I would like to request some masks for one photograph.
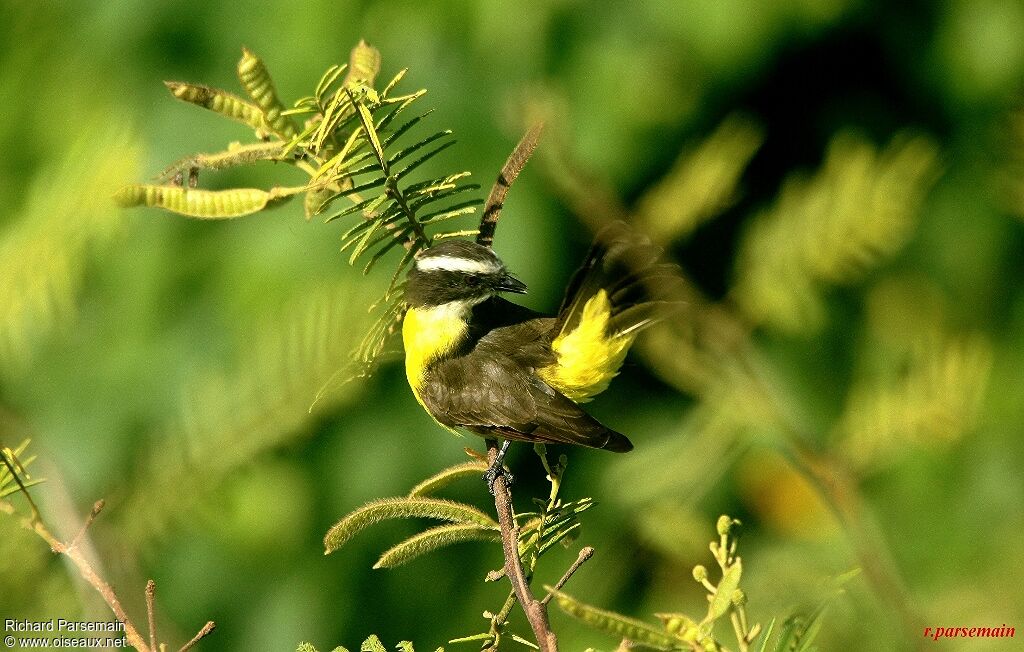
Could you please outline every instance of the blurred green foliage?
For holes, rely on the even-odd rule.
[[[638,445],[628,457],[574,450],[565,495],[596,497],[579,539],[598,553],[573,579],[569,593],[622,613],[699,612],[707,605],[689,570],[706,557],[705,525],[725,511],[746,522],[743,575],[752,621],[765,622],[829,595],[828,578],[864,566],[829,610],[818,640],[821,649],[906,650],[920,639],[912,625],[1022,625],[1024,400],[1019,383],[1024,361],[1021,86],[1024,76],[1024,7],[1012,0],[945,0],[933,3],[804,0],[613,3],[457,1],[254,3],[212,1],[64,3],[17,1],[0,3],[0,311],[0,444],[13,447],[32,437],[40,504],[55,529],[70,537],[96,497],[109,503],[91,530],[92,548],[130,613],[142,621],[145,577],[159,585],[159,626],[169,640],[188,640],[197,623],[218,621],[209,649],[294,649],[299,640],[354,646],[372,633],[433,649],[462,632],[481,629],[480,606],[501,603],[506,588],[479,581],[501,562],[497,546],[466,542],[393,570],[371,570],[384,545],[415,532],[403,523],[382,524],[325,559],[320,541],[336,518],[377,497],[404,494],[416,481],[462,459],[461,446],[417,406],[397,365],[340,388],[330,382],[371,321],[365,310],[390,280],[386,267],[363,277],[337,251],[342,228],[305,221],[298,202],[249,218],[212,224],[172,218],[158,211],[119,212],[108,200],[119,186],[156,175],[168,162],[242,138],[246,129],[172,100],[161,80],[188,79],[230,89],[241,45],[261,53],[284,99],[307,95],[323,71],[363,37],[382,51],[384,79],[402,68],[460,142],[438,158],[436,171],[470,169],[483,184],[495,173],[528,121],[541,114],[550,124],[536,157],[510,193],[494,246],[530,287],[529,306],[551,311],[598,221],[627,213],[665,244],[694,281],[685,319],[642,340],[630,365],[591,409]],[[0,517],[0,618],[107,617],[105,607],[31,534]],[[214,189],[298,184],[303,176],[269,163],[204,175]],[[605,636],[555,612],[552,620],[567,650],[609,646]],[[521,497],[542,493],[545,482],[531,453],[511,454]],[[559,550],[536,584],[554,583],[575,553]],[[862,521],[851,523],[847,494],[829,492],[829,477],[854,494]],[[477,501],[484,487],[465,483],[455,498]]]

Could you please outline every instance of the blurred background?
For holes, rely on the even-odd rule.
[[[90,550],[136,621],[144,621],[144,580],[157,581],[161,638],[184,642],[208,619],[218,622],[204,649],[291,650],[301,641],[355,647],[370,634],[433,649],[452,638],[487,630],[480,612],[500,608],[506,588],[481,579],[502,561],[497,545],[462,543],[395,570],[370,570],[380,552],[418,529],[414,523],[381,524],[324,558],[321,538],[333,522],[368,500],[400,494],[482,442],[441,431],[414,402],[399,363],[386,362],[373,377],[341,385],[336,377],[371,320],[365,310],[388,282],[387,264],[366,278],[336,251],[344,225],[305,221],[299,203],[239,220],[200,223],[154,209],[116,210],[108,198],[123,183],[148,180],[174,160],[252,137],[244,128],[171,98],[162,80],[188,80],[240,92],[234,69],[243,44],[265,60],[286,104],[310,92],[328,65],[343,62],[361,37],[381,49],[384,80],[408,66],[404,89],[427,88],[432,128],[454,128],[460,143],[432,163],[438,172],[470,169],[485,191],[528,122],[542,116],[549,125],[539,149],[507,200],[495,248],[529,286],[528,306],[552,312],[595,227],[624,215],[666,247],[691,281],[685,314],[642,340],[621,375],[589,409],[637,444],[627,457],[571,449],[565,497],[595,497],[576,547],[546,557],[539,580],[556,580],[583,544],[598,550],[567,590],[592,603],[651,621],[655,612],[707,610],[690,569],[710,562],[707,546],[721,512],[744,520],[744,580],[752,619],[766,623],[831,595],[830,578],[862,568],[827,608],[820,649],[898,650],[941,645],[922,639],[920,626],[1024,626],[1024,509],[1021,369],[1024,364],[1024,115],[1019,112],[1024,66],[1024,6],[1014,0],[951,0],[898,3],[814,0],[613,3],[452,1],[241,3],[218,0],[54,2],[6,0],[0,11],[0,445],[32,439],[37,497],[51,526],[69,537],[100,496],[108,506],[91,530]],[[105,606],[40,540],[0,514],[0,618],[109,617]],[[294,182],[292,171],[268,164],[203,175],[204,187],[265,186]],[[547,489],[532,451],[511,453],[521,510]],[[551,618],[565,649],[614,648],[615,642],[556,611]],[[483,483],[467,482],[449,495],[487,507]],[[1007,649],[1007,641],[971,639],[970,650]]]

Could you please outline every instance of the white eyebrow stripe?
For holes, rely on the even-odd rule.
[[[500,266],[491,261],[480,261],[457,257],[441,256],[421,258],[416,261],[416,268],[421,271],[444,271],[461,272],[483,274],[494,273],[500,270]]]

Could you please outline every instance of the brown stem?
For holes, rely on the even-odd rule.
[[[155,614],[155,583],[151,578],[147,583],[145,593],[147,612],[147,616],[150,645],[151,649],[155,651],[157,648],[156,637]]]
[[[93,507],[79,531],[67,546],[68,548],[75,547],[104,507],[106,502],[102,499],[95,502]]]
[[[78,570],[83,579],[93,587],[101,596],[114,613],[117,620],[123,624],[125,637],[130,645],[141,652],[154,652],[147,643],[132,622],[122,606],[113,589],[103,578],[99,576],[89,561],[78,548],[70,547],[61,543],[39,519],[31,519],[23,524],[43,539],[55,553],[62,554],[73,563]]]
[[[186,652],[198,643],[203,638],[211,633],[216,627],[214,621],[208,621],[192,639],[180,648],[178,652]]]
[[[524,572],[518,548],[518,529],[512,511],[511,495],[504,476],[499,474],[493,483],[496,512],[498,516],[505,561],[504,565],[506,574],[529,622],[542,652],[557,652],[557,638],[550,628],[545,604],[537,600],[532,593]],[[497,440],[487,439],[488,461],[493,464],[498,452]]]
[[[555,591],[560,591],[576,571],[587,561],[594,555],[594,548],[588,546],[581,549],[577,559],[570,567],[556,584],[553,591],[548,593],[541,601],[542,604],[547,604],[550,600]]]
[[[479,232],[476,240],[478,244],[488,247],[492,245],[497,223],[509,188],[522,170],[537,146],[543,127],[543,122],[537,122],[529,128],[510,155],[500,172],[488,196],[480,223]]]
[[[150,640],[148,644],[127,614],[112,587],[97,572],[91,563],[76,545],[97,516],[102,510],[105,503],[102,499],[96,502],[80,531],[68,544],[61,542],[44,523],[38,510],[15,467],[16,461],[10,460],[0,449],[0,459],[11,473],[21,492],[29,502],[31,509],[31,516],[21,520],[21,525],[38,536],[46,542],[54,553],[64,555],[76,568],[83,579],[95,589],[113,612],[117,620],[123,625],[125,638],[130,645],[140,652],[158,652],[155,636],[155,622],[153,612],[153,596],[155,586],[151,579],[147,584],[146,595]],[[212,620],[179,652],[187,650],[214,629],[215,625]],[[10,515],[16,514],[14,508],[6,501],[0,501],[0,511]]]

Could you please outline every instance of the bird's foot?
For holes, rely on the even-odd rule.
[[[491,495],[495,495],[495,483],[499,477],[503,478],[506,487],[510,487],[514,481],[514,475],[505,468],[500,460],[497,463],[489,467],[482,478],[487,482],[488,489]]]
[[[499,477],[503,478],[506,487],[512,486],[514,479],[513,475],[504,467],[504,457],[510,442],[505,440],[495,458],[483,476],[483,478],[487,483],[490,494],[495,496],[495,491],[494,484]]]

